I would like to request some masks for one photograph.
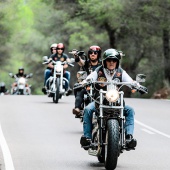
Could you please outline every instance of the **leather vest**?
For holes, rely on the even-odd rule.
[[[104,72],[103,66],[99,66],[95,71],[96,71],[98,76],[97,77],[97,81],[101,81],[106,82],[107,80],[106,76]],[[122,75],[123,69],[119,67],[120,68],[116,69],[116,71],[112,79],[112,80],[116,79],[116,78],[120,80],[121,83],[122,81]],[[107,86],[106,85],[104,86],[101,85],[103,84],[99,85],[101,84],[97,84],[95,85],[96,89],[95,95],[97,97],[96,95],[99,95],[99,90],[102,89],[106,91],[107,89],[106,90]]]

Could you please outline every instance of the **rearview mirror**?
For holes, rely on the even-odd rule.
[[[13,75],[13,73],[9,73],[9,76],[12,77]]]
[[[48,56],[43,56],[43,61],[46,62],[48,61]]]
[[[137,74],[136,77],[136,81],[139,82],[145,82],[146,75],[142,74]]]

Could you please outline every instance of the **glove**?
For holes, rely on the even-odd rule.
[[[82,84],[78,83],[75,83],[73,89],[74,89],[78,90],[79,88],[79,90],[83,88]]]
[[[148,89],[144,86],[141,85],[139,89],[138,90],[140,94],[148,93]]]

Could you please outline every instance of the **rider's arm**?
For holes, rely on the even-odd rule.
[[[133,82],[133,79],[129,76],[125,70],[123,70],[122,75],[122,81],[125,82]]]
[[[79,66],[84,66],[85,64],[85,60],[81,59],[82,58],[78,56],[78,59],[74,61],[78,61],[77,62]]]
[[[122,77],[122,81],[125,82],[134,82],[134,80],[128,75],[126,71],[123,70]],[[134,93],[136,92],[136,88],[135,90],[132,86],[128,85],[131,89],[131,92]],[[139,84],[139,83],[138,82],[138,84]]]

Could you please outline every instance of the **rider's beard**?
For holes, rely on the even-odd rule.
[[[93,60],[89,60],[93,63],[95,63],[99,60],[97,59]]]

